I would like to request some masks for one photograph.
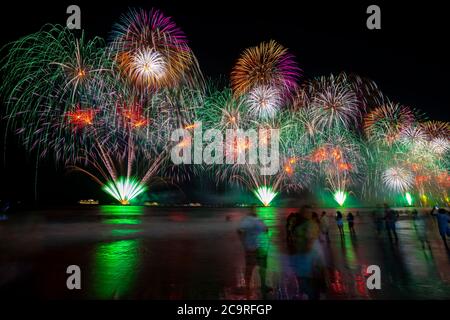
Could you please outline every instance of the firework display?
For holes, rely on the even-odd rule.
[[[382,93],[374,82],[356,75],[343,73],[301,81],[302,71],[288,49],[272,40],[244,50],[232,69],[229,85],[223,87],[204,81],[198,63],[185,35],[172,19],[157,9],[149,10],[131,10],[115,25],[109,43],[97,38],[88,40],[61,26],[46,25],[40,31],[5,46],[1,72],[4,80],[0,89],[5,106],[4,113],[8,130],[18,135],[26,149],[41,158],[50,156],[71,170],[83,172],[101,185],[102,189],[121,204],[129,204],[151,189],[150,184],[160,181],[178,182],[188,180],[193,174],[209,175],[220,184],[237,183],[256,196],[262,205],[269,206],[285,192],[312,191],[325,191],[334,201],[333,205],[343,207],[350,196],[372,204],[387,201],[410,205],[427,205],[431,199],[436,203],[448,203],[450,146],[450,123],[429,120],[412,108],[392,101]],[[170,151],[175,144],[169,137],[177,128],[194,129],[196,121],[201,121],[203,129],[255,131],[258,136],[235,137],[224,144],[223,153],[230,161],[218,164],[175,165],[170,158]],[[252,150],[263,152],[275,151],[277,170],[268,174],[261,171],[263,166],[258,162],[236,160],[249,158]],[[185,139],[178,144],[191,146],[192,140]]]
[[[98,38],[86,42],[83,33],[79,39],[66,27],[46,25],[40,31],[7,46],[8,53],[3,62],[2,72],[5,78],[1,90],[6,101],[6,113],[9,128],[13,128],[29,151],[36,151],[40,157],[51,155],[70,169],[85,173],[101,185],[105,191],[123,204],[127,204],[144,191],[148,184],[163,178],[167,181],[180,180],[190,177],[184,168],[172,166],[169,161],[170,133],[181,125],[191,122],[196,107],[202,101],[202,85],[194,57],[182,33],[171,20],[160,12],[154,10],[149,13],[142,11],[131,11],[116,28],[114,40],[109,44]]]

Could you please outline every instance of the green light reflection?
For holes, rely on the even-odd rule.
[[[95,261],[93,271],[93,286],[95,299],[113,299],[125,297],[131,290],[136,279],[136,273],[139,260],[139,250],[140,242],[136,239],[131,240],[121,240],[108,243],[99,244],[95,253]]]
[[[143,209],[145,209],[141,206],[132,206],[112,205],[101,205],[100,208],[102,215],[142,215],[143,213]]]
[[[356,257],[353,243],[351,237],[349,228],[347,224],[345,224],[344,227],[344,231],[347,236],[344,237],[344,241],[345,257],[348,265],[352,267],[352,268],[356,268],[357,266],[357,261]]]
[[[104,223],[109,224],[127,224],[134,225],[142,223],[140,219],[126,218],[117,218],[112,219],[106,219],[105,218]]]
[[[259,207],[255,209],[257,215],[269,228],[268,232],[260,235],[261,239],[259,240],[267,247],[267,272],[268,270],[267,279],[268,281],[276,275],[279,275],[281,272],[280,251],[276,243],[275,239],[279,236],[279,232],[276,224],[277,220],[277,216],[278,210],[273,207]],[[272,276],[268,275],[272,272]]]

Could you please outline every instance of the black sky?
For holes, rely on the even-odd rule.
[[[129,7],[150,9],[155,6],[172,17],[185,32],[205,74],[211,77],[228,76],[234,62],[244,48],[256,45],[261,41],[273,39],[288,47],[297,58],[299,64],[304,71],[304,79],[343,71],[356,73],[376,81],[382,91],[393,100],[419,109],[433,119],[450,120],[448,109],[450,102],[449,88],[450,52],[448,48],[449,30],[446,10],[438,0],[418,3],[410,1],[394,1],[387,2],[373,1],[346,2],[336,1],[244,1],[155,1],[151,0],[122,2],[64,0],[57,3],[38,1],[31,2],[15,1],[2,8],[0,23],[2,45],[37,30],[46,23],[57,23],[64,24],[67,18],[66,9],[69,4],[78,4],[81,8],[82,27],[89,37],[96,36],[107,38],[112,26]],[[10,177],[19,167],[20,173],[29,194],[33,180],[32,164],[22,159],[25,154],[8,155],[24,165],[2,163],[2,177]],[[366,25],[366,7],[371,4],[379,4],[382,14],[382,30],[367,30]],[[56,177],[50,163],[48,174]]]

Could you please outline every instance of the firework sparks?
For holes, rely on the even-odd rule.
[[[431,139],[439,137],[447,137],[447,139],[450,135],[450,125],[448,122],[438,121],[430,120],[432,121],[426,121],[419,124],[424,131]]]
[[[333,197],[335,200],[339,205],[339,206],[343,206],[347,197],[347,194],[344,192],[346,191],[338,190],[333,194]]]
[[[149,12],[142,10],[130,10],[114,28],[114,38],[112,44],[112,48],[120,68],[127,77],[137,86],[143,89],[157,89],[161,87],[170,87],[177,86],[182,82],[193,83],[199,75],[197,64],[192,52],[187,43],[186,37],[180,28],[173,22],[172,18],[165,16],[161,11],[154,9]]]
[[[258,86],[251,90],[248,95],[247,102],[249,105],[249,112],[254,115],[260,118],[273,118],[278,111],[282,102],[280,92],[276,89],[272,87],[268,86]]]
[[[15,131],[28,151],[34,151],[40,159],[52,152],[58,162],[87,174],[102,186],[105,191],[123,204],[127,204],[145,191],[153,179],[180,181],[189,177],[191,172],[213,171],[218,182],[245,185],[267,207],[279,192],[305,189],[330,191],[337,203],[342,207],[350,193],[363,199],[379,200],[389,192],[404,193],[407,201],[413,203],[412,194],[429,195],[431,199],[448,199],[449,177],[450,124],[440,121],[421,121],[420,114],[405,106],[391,102],[384,97],[372,81],[344,73],[317,78],[298,86],[301,70],[288,50],[273,40],[244,51],[235,64],[231,76],[231,87],[222,89],[213,84],[205,90],[198,64],[184,34],[172,19],[154,9],[149,12],[144,10],[130,10],[115,27],[110,45],[98,38],[89,41],[64,27],[50,25],[7,46],[8,53],[1,66],[3,79],[0,90],[5,101],[7,128]],[[276,129],[280,132],[279,149],[279,171],[270,176],[260,175],[260,166],[251,164],[229,164],[209,167],[204,165],[188,170],[169,161],[170,133],[179,128],[195,131],[195,120],[203,123],[202,128],[223,131],[229,129]],[[235,159],[253,149],[256,139],[227,141],[225,153]],[[267,134],[257,137],[264,147],[271,145],[272,137]],[[177,146],[191,146],[193,141],[186,137]]]
[[[402,192],[410,188],[413,183],[413,175],[407,169],[400,167],[392,167],[385,170],[382,177],[384,184],[391,190],[397,192]]]
[[[292,55],[281,45],[274,41],[260,43],[259,46],[249,48],[245,50],[236,63],[231,74],[231,80],[233,91],[238,95],[244,95],[254,88],[261,86],[271,86],[280,90],[290,92],[296,88],[298,79],[301,71],[298,67]]]
[[[382,106],[375,109],[366,115],[364,119],[364,129],[367,136],[370,140],[380,141],[389,145],[398,140],[403,129],[410,126],[414,122],[415,118],[413,113],[408,107],[397,104],[390,103]]]
[[[147,190],[146,186],[141,184],[137,179],[133,178],[129,178],[119,177],[118,179],[113,181],[109,181],[103,186],[103,190],[109,194],[123,205],[127,205],[140,194]]]
[[[408,206],[412,206],[413,202],[413,199],[410,193],[408,192],[405,193],[405,198],[408,204]]]
[[[430,147],[431,151],[440,156],[441,155],[445,154],[449,149],[450,151],[450,140],[449,142],[448,138],[440,137],[436,137],[430,141]]]
[[[69,123],[73,125],[77,128],[81,128],[85,126],[92,125],[94,120],[95,112],[96,111],[90,108],[86,109],[81,109],[79,105],[78,105],[75,110],[66,112],[66,114],[65,114],[67,118]]]
[[[158,82],[164,75],[167,70],[166,63],[163,56],[158,52],[151,48],[149,49],[138,50],[133,56],[130,65],[129,75],[136,83],[141,83],[147,86],[155,86]]]
[[[348,127],[353,123],[355,123],[361,116],[361,110],[355,93],[349,84],[339,80],[339,79],[332,76],[328,78],[323,77],[316,81],[310,84],[312,93],[312,96],[308,105],[311,111],[314,125],[321,129],[341,126]]]
[[[274,192],[272,188],[269,186],[262,186],[253,191],[256,196],[259,200],[264,206],[269,206],[273,199],[276,197],[277,193],[278,192]]]

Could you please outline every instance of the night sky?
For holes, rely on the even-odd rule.
[[[267,2],[227,1],[209,1],[205,3],[198,1],[135,1],[115,3],[103,1],[84,1],[70,0],[56,4],[37,1],[28,4],[17,0],[1,10],[0,28],[2,45],[37,30],[46,23],[65,24],[67,18],[66,9],[69,4],[78,4],[81,8],[81,24],[89,38],[96,35],[107,39],[112,26],[129,7],[150,9],[154,7],[161,9],[166,15],[172,16],[177,24],[184,30],[197,57],[204,74],[210,78],[228,77],[232,66],[242,50],[265,40],[274,39],[291,50],[304,72],[304,79],[343,71],[356,73],[374,80],[385,94],[393,100],[420,110],[430,118],[450,121],[448,109],[450,102],[448,74],[450,70],[448,42],[448,21],[447,12],[437,0],[419,3],[408,1],[395,1],[396,5],[377,1],[337,4],[333,1],[273,1]],[[0,198],[30,199],[34,198],[34,169],[33,158],[27,156],[12,138],[7,138],[6,155],[1,158],[1,187]],[[97,186],[84,177],[67,176],[62,168],[54,169],[54,164],[47,160],[39,171],[38,198],[54,197],[71,201],[95,193],[100,197]],[[371,4],[377,4],[382,8],[382,30],[367,30],[366,25],[366,7]],[[4,122],[2,122],[2,137],[4,133]]]

